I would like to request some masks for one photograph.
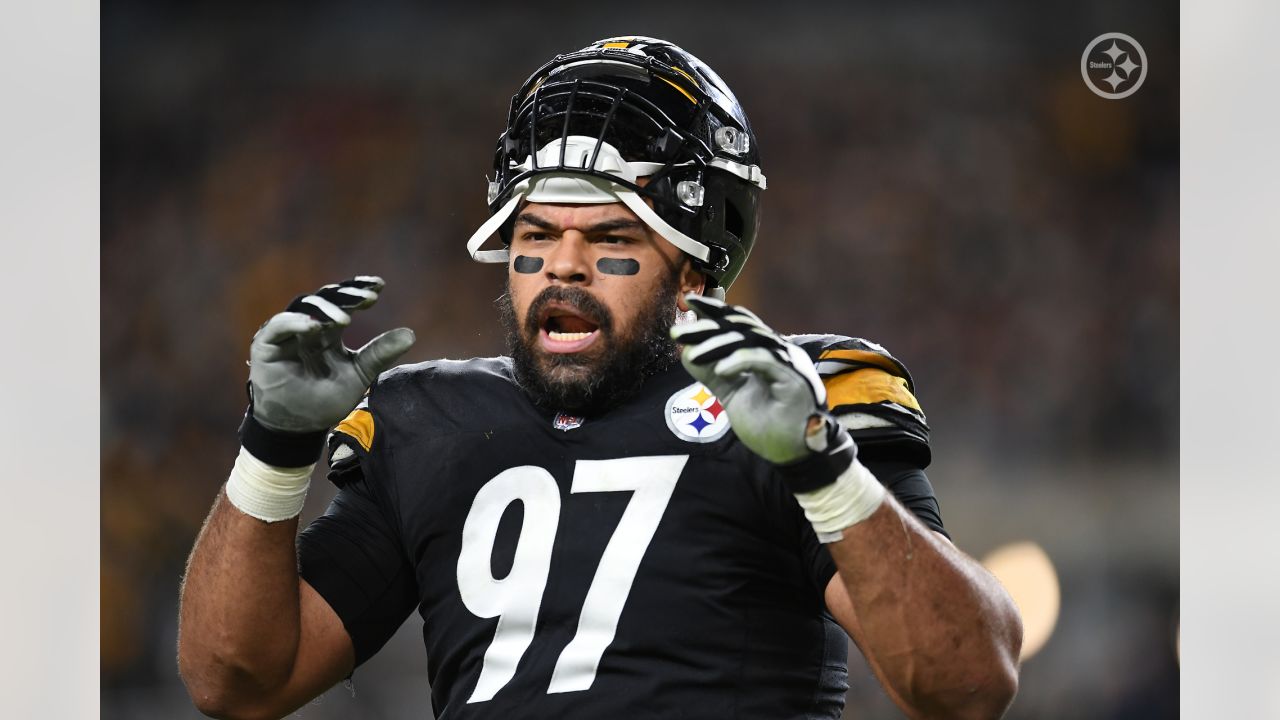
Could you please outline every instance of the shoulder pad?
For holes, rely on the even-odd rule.
[[[850,432],[859,446],[861,455],[876,459],[907,459],[925,468],[930,460],[929,431],[926,418],[916,397],[914,383],[905,366],[880,345],[864,339],[832,335],[803,335],[787,338],[808,352],[827,390],[828,408]]]
[[[353,472],[359,473],[368,456],[375,453],[375,442],[381,447],[391,447],[405,432],[446,432],[459,415],[459,409],[471,406],[478,389],[513,384],[509,359],[504,357],[461,360],[442,359],[398,366],[381,374],[355,409],[332,430],[328,438],[329,479],[342,487]]]
[[[327,440],[328,457],[330,469],[327,476],[330,481],[342,488],[351,478],[353,473],[360,473],[361,462],[370,450],[375,437],[376,427],[373,414],[368,410],[368,395],[366,395],[352,412],[331,431]]]

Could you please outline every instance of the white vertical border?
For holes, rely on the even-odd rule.
[[[1182,245],[1181,366],[1181,610],[1182,706],[1185,718],[1280,717],[1280,478],[1280,464],[1272,453],[1280,444],[1280,291],[1280,99],[1275,34],[1280,25],[1280,4],[1259,1],[1231,0],[1212,2],[1185,2],[1181,9],[1181,241]]]
[[[3,384],[3,518],[0,522],[5,591],[0,593],[0,610],[6,620],[6,651],[0,655],[0,676],[5,679],[4,716],[82,718],[97,717],[99,673],[99,246],[100,10],[97,3],[53,0],[39,3],[7,3],[0,18],[0,211],[5,283],[0,377]]]
[[[1268,453],[1280,437],[1280,354],[1276,339],[1280,277],[1280,96],[1273,89],[1280,70],[1271,35],[1280,24],[1280,5],[1248,0],[1199,1],[1181,6],[1182,50],[1182,407],[1183,709],[1187,718],[1280,716],[1280,549],[1276,538],[1280,501],[1280,472]],[[9,512],[0,527],[8,591],[0,594],[0,609],[10,621],[10,650],[1,662],[8,714],[36,717],[91,717],[98,693],[98,303],[100,52],[98,3],[52,0],[5,9],[0,27],[0,86],[5,89],[5,111],[0,114],[0,202],[7,285],[5,350],[0,356],[6,412],[0,432],[7,457],[4,496]]]

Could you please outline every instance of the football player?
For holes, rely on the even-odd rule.
[[[351,313],[373,305],[384,285],[377,277],[357,277],[299,298],[260,328],[250,347],[250,405],[241,427],[241,451],[193,551],[182,596],[179,654],[181,672],[198,709],[219,717],[280,717],[346,677],[377,652],[415,608],[422,618],[434,713],[441,718],[837,718],[847,689],[847,637],[853,637],[892,699],[913,717],[999,717],[1014,696],[1021,629],[1016,609],[994,578],[949,541],[928,479],[929,432],[907,368],[875,343],[836,335],[779,336],[752,312],[722,302],[756,240],[764,179],[753,129],[725,82],[696,57],[661,39],[619,36],[558,57],[539,69],[514,96],[487,193],[491,216],[467,243],[473,258],[508,268],[500,312],[511,356],[393,366],[415,339],[408,329],[391,330],[354,352],[340,340]],[[297,535],[299,512],[327,435],[329,479],[341,489],[326,513]]]

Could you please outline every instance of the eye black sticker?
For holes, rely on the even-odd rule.
[[[537,272],[541,270],[544,262],[542,258],[519,255],[515,257],[513,264],[513,268],[516,272],[528,274]]]
[[[597,261],[597,269],[602,273],[614,275],[634,275],[638,273],[640,268],[638,261],[634,259],[626,258],[602,258]]]

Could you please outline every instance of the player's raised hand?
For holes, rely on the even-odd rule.
[[[841,540],[844,530],[870,517],[882,503],[886,491],[871,472],[856,460],[857,448],[849,433],[827,412],[825,388],[810,358],[802,349],[778,336],[750,311],[709,298],[689,295],[686,300],[699,320],[673,327],[672,337],[685,345],[681,360],[690,373],[715,394],[729,416],[734,433],[752,451],[776,465],[778,471],[800,504],[822,543]]]
[[[274,316],[256,333],[250,348],[250,387],[253,419],[270,430],[292,433],[310,433],[330,429],[350,412],[379,373],[389,368],[415,341],[414,333],[406,327],[383,332],[356,352],[342,344],[342,333],[351,320],[350,313],[374,305],[385,283],[376,276],[358,276],[340,283],[327,285],[313,293],[295,298],[285,311]]]
[[[738,438],[758,455],[778,465],[786,465],[803,459],[815,452],[806,443],[806,432],[813,417],[825,411],[826,392],[812,362],[802,349],[780,337],[749,310],[697,295],[687,295],[686,300],[699,320],[673,327],[670,335],[683,345],[682,361],[689,372],[711,390],[724,406]]]

